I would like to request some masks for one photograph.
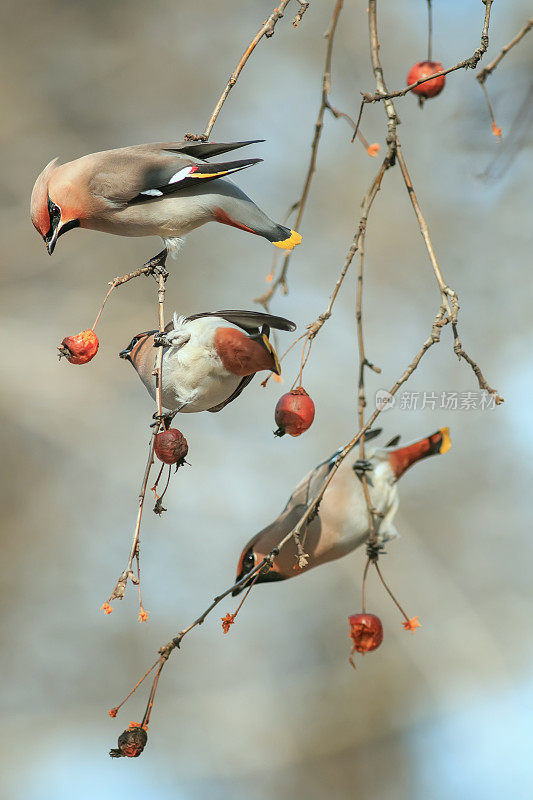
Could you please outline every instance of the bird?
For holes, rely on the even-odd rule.
[[[78,227],[125,236],[161,236],[166,247],[156,258],[163,263],[168,253],[175,256],[179,251],[185,235],[207,222],[216,221],[265,238],[279,248],[291,250],[302,241],[300,234],[272,221],[245,193],[225,177],[262,161],[258,158],[208,164],[207,159],[263,140],[221,143],[187,141],[146,144],[93,153],[63,164],[56,157],[47,165],[36,180],[31,197],[31,219],[51,256],[54,251],[58,238],[68,231]]]
[[[185,317],[174,314],[173,321],[166,326],[164,334],[152,330],[137,334],[119,356],[132,364],[151,396],[156,398],[156,387],[154,371],[157,345],[163,346],[161,395],[164,408],[170,411],[165,417],[170,420],[178,412],[190,413],[205,411],[218,412],[239,396],[258,371],[269,370],[279,375],[281,371],[278,356],[269,338],[270,330],[295,331],[296,325],[288,319],[260,312],[237,310],[224,310],[213,312],[204,312]]]
[[[252,583],[267,583],[289,579],[319,565],[342,557],[363,544],[370,534],[369,516],[361,479],[362,473],[366,475],[372,505],[379,516],[379,545],[383,544],[398,535],[393,521],[399,505],[397,481],[416,462],[431,455],[447,453],[451,445],[449,429],[443,428],[429,436],[400,448],[396,447],[401,437],[396,436],[384,447],[375,449],[366,460],[358,460],[354,463],[345,457],[325,492],[317,510],[299,536],[308,559],[307,566],[298,567],[296,545],[291,537],[275,557],[269,570],[251,578],[233,589],[233,597]],[[281,514],[252,538],[244,547],[238,561],[236,583],[240,581],[264,559],[299,522],[335,464],[340,449],[305,476],[293,492]],[[381,430],[371,430],[366,435],[366,441],[378,435]]]

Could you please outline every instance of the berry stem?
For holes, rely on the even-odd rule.
[[[140,685],[159,663],[160,659],[158,658],[154,663],[145,673],[134,686],[126,696],[121,702],[121,703],[112,710],[116,712],[121,708]]]
[[[114,280],[111,284],[110,288],[105,296],[99,311],[93,324],[92,328],[93,332],[100,318],[103,311],[105,305],[110,295],[117,286],[118,285]]]
[[[372,560],[381,581],[386,590],[393,601],[400,611],[405,620],[410,621],[408,616],[396,598],[392,591],[387,584],[380,570],[378,565],[377,560]]]
[[[484,83],[481,83],[481,87],[483,91],[486,101],[491,119],[492,125],[492,130],[497,129],[497,125],[494,114],[493,108],[488,92]]]
[[[368,571],[371,561],[370,556],[366,562],[363,575],[362,588],[362,612],[365,613],[366,611],[366,583]]]
[[[428,61],[432,61],[432,11],[431,0],[427,0],[428,10]]]

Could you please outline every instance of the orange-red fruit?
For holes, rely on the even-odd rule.
[[[97,353],[99,346],[99,342],[97,337],[93,330],[89,329],[81,332],[74,336],[65,337],[62,342],[60,347],[58,347],[60,358],[64,355],[71,364],[84,364],[89,362]]]
[[[313,401],[302,387],[298,387],[283,395],[279,400],[275,409],[275,421],[278,426],[278,430],[274,431],[276,436],[282,436],[286,433],[294,437],[299,436],[310,427],[314,419],[315,413],[315,407]]]
[[[110,756],[114,758],[121,757],[129,757],[134,758],[139,756],[142,752],[147,742],[147,733],[141,726],[131,727],[121,733],[118,739],[118,748],[110,750]]]
[[[365,613],[360,613],[349,616],[350,632],[350,636],[353,641],[354,650],[360,653],[364,653],[372,651],[378,648],[382,642],[383,638],[383,629],[381,621],[376,615]]]
[[[179,430],[171,428],[158,433],[155,438],[154,449],[156,455],[163,463],[171,465],[175,464],[182,466],[188,453],[188,445],[186,439]]]
[[[407,84],[410,85],[430,75],[443,70],[443,66],[440,62],[430,61],[421,61],[414,65],[409,72],[407,78]],[[444,87],[445,83],[445,76],[441,76],[427,81],[414,88],[412,92],[422,98],[430,98],[438,95]]]

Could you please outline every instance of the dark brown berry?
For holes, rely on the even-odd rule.
[[[142,753],[147,742],[147,731],[138,725],[128,727],[118,738],[118,748],[111,749],[109,755],[113,758],[125,757],[134,758],[138,757]]]
[[[188,452],[188,445],[186,439],[179,430],[171,428],[158,433],[155,438],[154,449],[155,454],[163,463],[171,465],[176,464],[179,466],[183,465]]]

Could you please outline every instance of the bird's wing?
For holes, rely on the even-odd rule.
[[[185,155],[181,156],[170,150],[158,149],[154,146],[142,145],[93,155],[91,165],[92,175],[89,181],[89,190],[94,196],[101,197],[115,204],[123,206],[140,203],[164,197],[185,189],[224,177],[258,163],[261,159],[250,159],[214,164],[209,164]]]
[[[336,460],[343,448],[340,448],[326,460],[318,465],[301,481],[292,494],[284,510],[285,512],[290,508],[300,504],[308,505],[316,495],[324,481],[331,471],[335,464]],[[381,433],[381,429],[376,429],[368,432],[365,437],[366,442],[376,437]]]
[[[214,312],[203,312],[189,316],[185,319],[188,321],[204,317],[220,317],[228,322],[236,325],[250,334],[256,334],[264,324],[270,328],[279,330],[292,331],[296,330],[296,325],[291,321],[285,318],[260,312],[240,310],[223,310]]]
[[[309,473],[305,477],[295,489],[291,495],[282,513],[286,513],[296,507],[302,505],[306,508],[316,494],[317,490],[329,474],[340,451],[340,450],[331,456],[328,460],[323,462],[316,467]]]
[[[236,388],[230,396],[226,400],[206,410],[210,412],[215,413],[223,409],[227,405],[237,398],[251,381],[254,376],[254,374],[243,377],[242,379]]]
[[[385,448],[395,447],[400,441],[401,437],[400,435],[395,435],[390,441],[386,443]]]
[[[252,144],[264,142],[264,138],[259,140],[254,140],[224,143],[186,141],[157,143],[149,146],[159,150],[163,150],[180,153],[185,155],[204,160],[220,155],[227,152],[247,146]]]

